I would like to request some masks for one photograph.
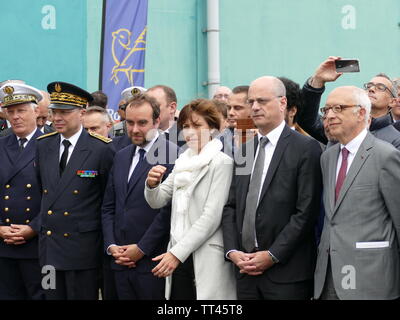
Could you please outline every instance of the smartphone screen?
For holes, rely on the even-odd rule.
[[[355,59],[343,59],[341,60],[336,60],[335,63],[336,68],[336,72],[360,72],[359,63],[359,61]]]

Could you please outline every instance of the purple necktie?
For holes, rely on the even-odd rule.
[[[342,161],[338,176],[337,178],[335,192],[335,203],[339,197],[340,191],[345,179],[347,170],[348,163],[347,161],[349,153],[349,151],[345,148],[343,148],[342,151]]]

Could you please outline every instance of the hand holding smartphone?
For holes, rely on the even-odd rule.
[[[360,62],[356,59],[342,59],[338,60],[335,60],[335,62],[336,72],[341,73],[356,72],[360,72],[359,63]]]

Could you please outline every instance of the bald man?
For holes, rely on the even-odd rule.
[[[229,88],[225,86],[222,86],[218,87],[213,96],[213,99],[222,101],[226,103],[228,103],[228,99],[232,92],[233,91]]]
[[[231,260],[236,267],[238,299],[292,300],[311,299],[313,290],[313,277],[316,255],[316,247],[314,237],[314,227],[320,208],[321,174],[319,162],[321,149],[317,141],[290,129],[285,123],[285,113],[287,102],[285,86],[278,78],[264,76],[252,82],[249,90],[248,101],[251,107],[251,116],[259,132],[255,138],[242,145],[238,155],[246,154],[245,160],[235,156],[235,169],[228,200],[224,208],[222,223],[226,258]]]

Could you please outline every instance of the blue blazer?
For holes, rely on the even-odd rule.
[[[170,218],[170,206],[157,210],[150,208],[144,197],[144,188],[148,173],[152,167],[158,164],[168,167],[164,179],[171,172],[178,153],[178,146],[166,140],[164,136],[160,135],[146,156],[143,164],[133,177],[129,187],[127,183],[131,162],[137,146],[132,144],[116,153],[113,166],[111,170],[102,207],[102,222],[105,251],[112,244],[120,245],[137,244],[146,255],[136,263],[136,270],[148,272],[157,264],[150,259],[165,252],[169,238]],[[111,267],[116,270],[123,270],[128,268],[117,265],[113,259]],[[153,153],[156,157],[160,156],[161,160],[157,161],[149,160]]]
[[[42,134],[40,130],[36,130],[32,138],[21,153],[19,147],[16,135],[13,133],[5,137],[0,138],[0,225],[4,226],[8,226],[12,224],[18,224],[33,225],[37,218],[40,208],[41,194],[38,180],[35,171],[36,138]],[[19,259],[38,259],[38,242],[36,236],[23,245],[6,245],[1,238],[0,245],[0,257],[14,258]]]
[[[101,205],[107,181],[108,174],[111,168],[114,154],[114,149],[108,141],[104,141],[91,135],[84,129],[79,138],[61,178],[59,171],[59,159],[60,133],[55,133],[41,137],[37,142],[37,152],[36,161],[43,192],[39,223],[35,227],[39,234],[39,261],[41,265],[52,265],[58,270],[82,270],[96,268],[100,265],[102,253],[101,212]]]

